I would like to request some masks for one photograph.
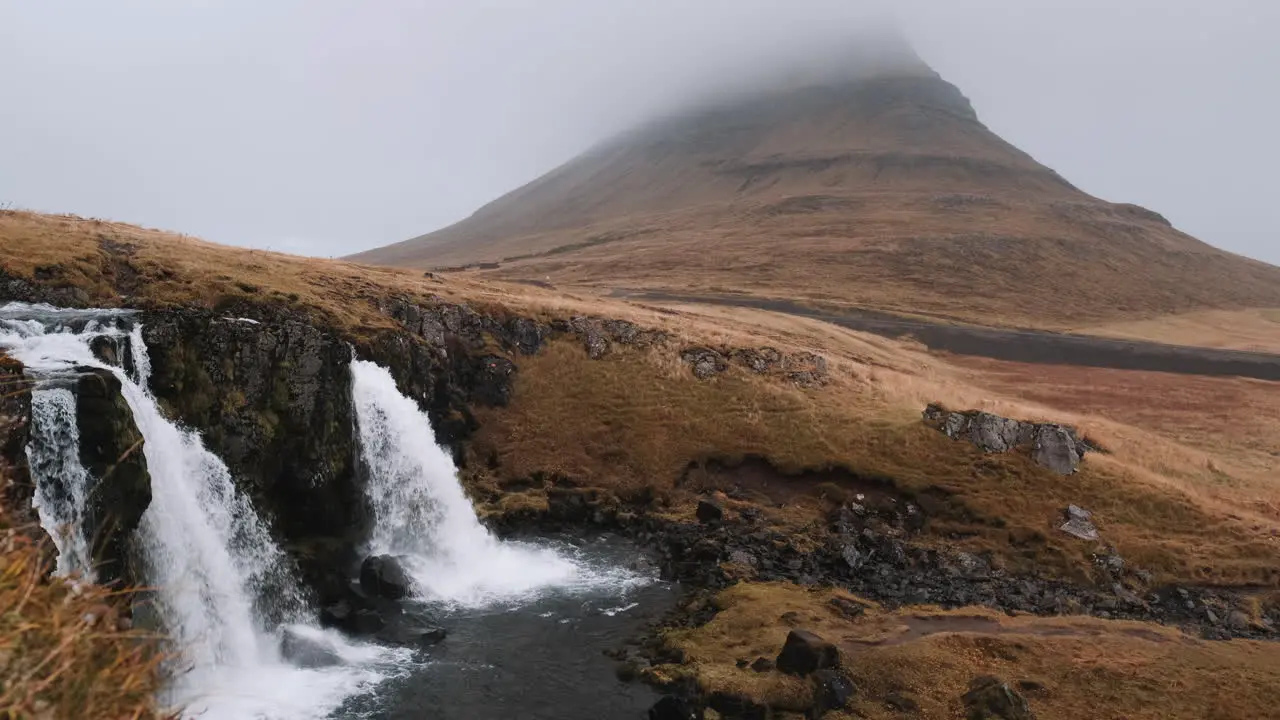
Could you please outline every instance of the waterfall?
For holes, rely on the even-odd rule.
[[[150,363],[140,326],[127,311],[61,311],[50,307],[12,304],[0,308],[0,345],[49,385],[38,385],[33,398],[36,439],[32,450],[41,518],[56,539],[61,525],[82,519],[87,475],[78,463],[73,397],[53,385],[82,366],[107,369],[121,381],[122,393],[142,434],[153,498],[136,533],[147,585],[155,588],[155,611],[179,655],[169,701],[202,718],[309,718],[325,716],[351,694],[367,688],[381,677],[367,666],[381,656],[333,637],[326,639],[344,659],[366,665],[304,670],[287,664],[279,656],[279,626],[269,627],[267,615],[298,623],[304,607],[284,556],[244,495],[238,492],[225,465],[204,447],[198,435],[167,420],[147,387]],[[90,340],[103,335],[130,340],[136,377],[99,361],[90,350]],[[89,571],[85,542],[63,538],[59,543],[59,571]]]
[[[89,477],[79,458],[79,431],[76,421],[76,400],[71,391],[61,386],[36,390],[32,394],[31,438],[27,448],[28,461],[36,487],[33,503],[43,527],[48,531],[58,552],[55,575],[66,576],[78,571],[86,580],[94,580],[88,539],[85,535],[84,513],[88,491]]]
[[[355,361],[350,365],[362,457],[367,475],[366,490],[375,517],[369,547],[371,553],[403,556],[422,598],[467,607],[525,600],[548,588],[581,589],[624,586],[640,579],[618,570],[584,567],[566,554],[523,543],[497,540],[480,522],[460,483],[450,456],[436,442],[429,420],[413,400],[400,394],[388,370],[368,361]]]

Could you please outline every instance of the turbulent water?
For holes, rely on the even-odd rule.
[[[48,531],[58,552],[55,574],[65,576],[78,572],[89,581],[93,579],[89,541],[84,532],[89,477],[79,458],[79,431],[76,422],[76,398],[70,390],[62,387],[50,387],[36,390],[32,396],[31,438],[27,448],[28,462],[37,487],[33,503],[44,528]]]
[[[300,623],[304,608],[281,552],[243,495],[237,492],[225,464],[203,447],[199,437],[166,419],[146,387],[149,361],[139,328],[128,314],[106,311],[60,311],[52,308],[11,305],[0,310],[0,346],[47,380],[33,394],[38,438],[69,444],[74,436],[74,403],[68,403],[56,383],[79,366],[105,368],[117,376],[144,442],[144,452],[152,482],[152,500],[137,531],[147,586],[155,587],[155,612],[180,654],[173,664],[174,678],[167,701],[200,718],[312,718],[326,714],[348,696],[383,678],[372,669],[386,653],[352,645],[335,636],[323,640],[357,665],[323,670],[304,670],[285,663],[279,656],[279,625],[270,628],[263,618],[273,616]],[[58,525],[83,519],[85,484],[72,491],[78,465],[70,448],[53,449],[37,441],[37,458],[65,453],[68,459],[36,468],[42,519],[56,537]],[[97,360],[88,347],[93,338],[105,335],[130,339],[137,378]],[[88,572],[87,555],[82,542],[59,543],[59,570]],[[62,483],[48,482],[64,471]]]
[[[352,364],[353,390],[369,498],[376,517],[369,550],[373,553],[405,556],[422,599],[470,608],[528,600],[547,588],[590,590],[609,587],[619,590],[644,580],[628,572],[587,566],[549,548],[497,540],[480,522],[460,483],[450,456],[435,441],[429,419],[412,400],[400,394],[389,371],[372,363],[358,360]]]
[[[647,578],[624,570],[618,557],[565,544],[502,542],[481,525],[459,482],[450,457],[436,444],[429,421],[413,401],[401,395],[387,370],[358,360],[351,368],[363,468],[375,521],[368,551],[403,555],[417,587],[417,602],[436,611],[464,645],[453,642],[455,661],[355,643],[307,624],[315,609],[306,607],[286,557],[220,460],[205,448],[199,436],[166,418],[148,388],[150,364],[140,325],[129,311],[78,311],[14,303],[0,308],[0,345],[40,379],[32,395],[32,438],[28,452],[37,486],[35,507],[58,548],[57,573],[92,576],[90,544],[84,533],[86,502],[96,480],[79,463],[75,397],[68,388],[81,367],[100,368],[115,374],[141,434],[153,495],[134,539],[146,585],[155,588],[153,612],[179,653],[165,700],[191,717],[287,720],[326,717],[418,717],[425,700],[437,705],[436,717],[505,717],[521,711],[524,694],[559,687],[551,695],[578,694],[580,708],[647,702],[646,694],[618,685],[598,661],[601,642],[626,625],[610,620],[633,610],[635,593],[655,591]],[[322,670],[291,666],[280,655],[280,638],[285,631],[329,647],[345,664]],[[131,372],[100,362],[90,350],[90,341],[104,335],[126,345]],[[565,671],[576,675],[589,657],[593,679],[563,687]],[[529,646],[505,652],[503,641],[522,637]],[[576,638],[571,627],[580,621],[593,630]],[[490,675],[474,690],[472,674]]]

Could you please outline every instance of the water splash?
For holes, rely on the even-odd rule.
[[[361,449],[367,475],[366,489],[375,517],[369,551],[403,556],[423,598],[466,607],[525,601],[546,589],[573,590],[606,588],[619,589],[647,581],[623,570],[587,567],[568,553],[522,543],[498,540],[482,525],[464,491],[449,455],[436,443],[429,419],[413,400],[400,394],[389,371],[369,361],[354,361],[351,367]]]
[[[77,367],[105,368],[117,377],[141,435],[152,484],[152,502],[144,514],[137,535],[146,582],[155,588],[155,613],[181,655],[167,700],[202,718],[311,718],[328,714],[349,695],[364,690],[382,677],[372,665],[306,670],[286,664],[279,655],[279,620],[300,621],[304,606],[287,561],[244,495],[238,492],[225,465],[204,447],[198,435],[169,422],[146,387],[151,368],[141,329],[129,313],[109,311],[62,311],[48,307],[11,304],[0,309],[0,345],[38,374],[50,379],[75,373]],[[98,361],[89,348],[92,340],[103,335],[130,339],[135,375]],[[59,493],[53,484],[39,490],[62,516],[83,518],[85,494]],[[66,399],[52,390],[36,390],[41,407],[66,419]],[[341,656],[364,661],[363,652],[388,660],[387,651],[366,650],[333,637]],[[68,545],[66,564],[87,572],[87,553]],[[72,436],[68,430],[56,439],[62,452],[73,453]]]
[[[94,579],[89,542],[86,536],[85,512],[90,478],[79,457],[79,430],[76,421],[76,398],[69,389],[58,387],[34,390],[31,400],[31,436],[26,450],[31,473],[36,485],[33,506],[58,551],[55,574],[63,577],[76,573],[91,583]]]

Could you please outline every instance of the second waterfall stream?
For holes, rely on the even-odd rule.
[[[135,312],[111,310],[76,311],[12,303],[0,309],[0,347],[19,359],[39,381],[33,392],[32,438],[28,451],[37,488],[37,511],[59,550],[57,573],[94,576],[81,526],[94,479],[78,463],[74,378],[87,367],[115,375],[141,436],[153,496],[133,539],[143,583],[152,589],[154,623],[172,640],[171,683],[164,702],[205,720],[249,718],[296,720],[333,716],[353,697],[376,695],[381,682],[422,670],[410,651],[354,642],[312,624],[316,609],[307,605],[291,562],[221,460],[205,447],[199,434],[168,419],[149,390],[149,354]],[[449,455],[437,444],[428,418],[413,400],[400,394],[388,370],[368,362],[353,361],[350,370],[365,488],[375,518],[366,552],[402,556],[416,586],[416,602],[439,606],[439,612],[519,605],[552,593],[619,592],[648,582],[627,571],[579,560],[570,546],[555,547],[497,540],[480,522],[461,485]],[[297,668],[281,656],[281,639],[288,632],[328,647],[343,663],[325,668]],[[104,336],[128,345],[131,370],[105,364],[90,350],[93,341]]]

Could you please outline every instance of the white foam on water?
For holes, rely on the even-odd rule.
[[[497,540],[480,522],[458,478],[451,457],[436,442],[429,419],[413,400],[401,394],[388,370],[368,361],[353,361],[351,368],[361,450],[367,476],[366,489],[375,517],[369,552],[405,556],[407,567],[423,599],[469,608],[505,603],[523,603],[551,590],[562,592],[613,590],[621,592],[649,581],[623,569],[592,567],[570,554],[526,543]]]
[[[273,720],[300,720],[326,716],[352,694],[367,691],[405,658],[404,652],[353,644],[316,628],[349,664],[331,668],[305,669],[288,664],[279,655],[279,630],[266,617],[300,622],[304,605],[285,558],[247,500],[236,488],[225,465],[204,447],[198,435],[169,422],[146,387],[151,367],[139,325],[120,330],[130,315],[111,311],[61,311],[51,307],[11,304],[0,308],[0,345],[34,372],[55,376],[81,366],[107,369],[121,381],[123,395],[144,438],[143,449],[152,483],[152,499],[138,530],[146,583],[155,589],[156,611],[178,654],[174,679],[164,700],[184,709],[184,715],[206,719],[269,718]],[[137,376],[99,362],[88,347],[92,338],[103,335],[129,338]],[[53,500],[45,500],[51,530],[67,518],[83,518],[85,492],[78,492],[79,511],[55,510]],[[66,419],[65,402],[37,389],[39,407]],[[59,547],[69,566],[89,560],[86,552],[68,545]],[[52,497],[52,488],[40,491]]]
[[[30,470],[36,486],[32,505],[58,551],[55,574],[64,577],[78,572],[87,581],[94,580],[89,543],[84,533],[89,477],[79,458],[79,430],[76,420],[76,398],[67,388],[34,389],[31,399],[31,436],[26,449]]]

